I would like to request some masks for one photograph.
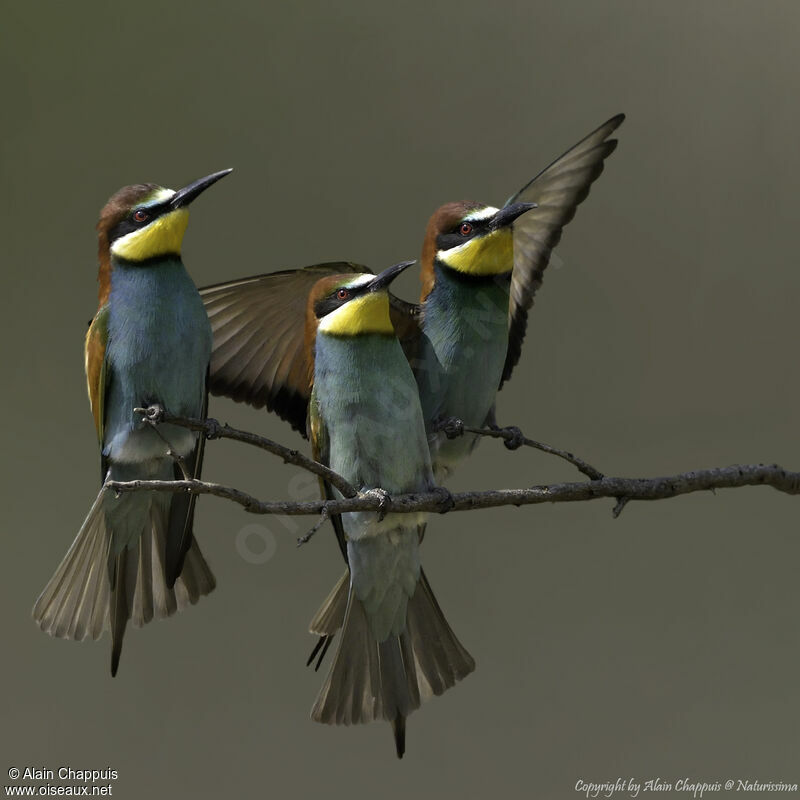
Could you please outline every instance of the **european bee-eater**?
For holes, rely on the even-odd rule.
[[[540,172],[500,208],[472,202],[448,203],[431,216],[423,243],[421,268],[422,288],[420,304],[410,304],[390,295],[391,319],[417,380],[436,481],[443,484],[479,440],[474,434],[449,440],[438,424],[453,416],[472,428],[495,424],[495,396],[518,362],[527,326],[527,315],[563,228],[571,220],[618,143],[611,136],[625,118],[621,113],[604,123]],[[304,334],[301,310],[312,284],[324,274],[369,271],[364,267],[346,261],[266,274],[201,289],[215,335],[210,370],[210,391],[274,411],[301,433],[311,391],[310,364],[302,346]],[[328,637],[340,627],[347,583],[346,575],[312,622],[312,631]]]
[[[436,601],[420,565],[419,546],[424,528],[424,515],[362,512],[343,514],[334,524],[350,570],[342,635],[331,669],[312,711],[313,720],[334,724],[363,723],[382,719],[392,722],[398,757],[402,757],[405,745],[405,718],[428,696],[441,694],[474,669],[474,661],[453,634]],[[412,262],[403,262],[378,274],[336,275],[320,279],[310,293],[307,309],[306,347],[313,369],[307,428],[315,457],[362,490],[377,488],[396,493],[430,490],[434,483],[416,382],[390,322],[388,284]],[[341,496],[327,485],[324,490],[327,497]]]
[[[181,260],[181,245],[188,222],[188,206],[199,194],[232,170],[224,170],[200,179],[177,191],[150,184],[129,185],[112,196],[102,211],[97,225],[99,245],[99,307],[85,339],[85,364],[89,397],[101,451],[101,480],[172,479],[183,477],[178,458],[192,475],[200,476],[204,440],[197,433],[166,423],[154,429],[133,409],[158,404],[178,416],[205,417],[207,405],[207,374],[212,342],[210,327],[202,301]],[[124,632],[130,618],[137,627],[191,605],[214,588],[216,582],[193,536],[194,495],[153,492],[115,493],[101,489],[72,546],[35,604],[32,615],[44,632],[71,639],[97,638],[110,627],[112,639],[111,674],[117,673]]]
[[[436,425],[453,416],[472,428],[494,425],[495,395],[510,376],[519,359],[527,325],[527,315],[553,250],[567,224],[589,192],[590,184],[602,173],[604,161],[616,148],[617,142],[609,137],[625,118],[618,114],[579,142],[516,193],[501,209],[475,202],[450,203],[436,210],[428,224],[422,252],[421,332],[414,362],[437,481],[445,481],[460,461],[474,449],[479,437],[471,435],[450,439]]]

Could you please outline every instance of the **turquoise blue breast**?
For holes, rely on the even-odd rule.
[[[316,345],[314,399],[327,428],[329,439],[330,467],[360,488],[381,487],[391,493],[409,492],[426,488],[431,485],[430,461],[416,383],[399,343],[394,337],[375,335],[342,338],[318,334]]]
[[[105,453],[122,460],[137,461],[147,458],[150,450],[164,451],[163,441],[159,446],[133,415],[133,407],[159,403],[175,415],[198,416],[202,411],[205,395],[205,378],[211,350],[211,330],[205,310],[196,288],[180,260],[175,259],[150,266],[114,266],[109,301],[109,326],[106,356],[109,381],[106,403]],[[194,436],[184,429],[163,429],[177,452],[186,452],[193,448]],[[142,434],[130,440],[129,434],[136,429]]]

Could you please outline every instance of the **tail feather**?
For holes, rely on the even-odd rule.
[[[158,549],[153,553],[153,536],[143,535],[139,544],[135,585],[136,589],[132,598],[131,617],[135,625],[140,626],[152,621],[155,611],[155,607],[152,586],[158,582],[153,580],[153,572],[158,572],[160,565],[158,557]],[[157,530],[157,525],[153,524],[153,530]]]
[[[108,592],[104,580],[106,572],[104,568],[106,557],[106,543],[103,536],[97,536],[91,542],[91,549],[86,556],[87,570],[83,591],[75,593],[76,597],[75,607],[71,619],[71,625],[74,630],[76,639],[82,639],[89,635],[95,639],[99,637],[103,630],[104,610],[108,602]]]
[[[310,633],[322,636],[332,636],[342,627],[347,607],[350,579],[349,569],[345,571],[324,601],[314,616],[309,626]]]
[[[112,677],[116,676],[118,669],[124,635],[130,615],[129,594],[131,583],[129,572],[129,563],[135,563],[132,559],[128,559],[129,553],[127,549],[123,549],[116,557],[111,577],[112,599],[110,609],[112,645],[111,662],[111,673]]]
[[[201,597],[210,593],[216,586],[216,580],[201,551],[193,536],[189,549],[184,558],[182,570],[175,584],[175,592],[178,612],[190,606],[196,604]]]
[[[112,632],[112,675],[116,672],[127,620],[139,627],[155,619],[164,618],[193,604],[215,588],[215,580],[194,538],[187,553],[182,572],[171,589],[167,586],[164,567],[166,515],[163,505],[154,501],[150,505],[145,528],[128,547],[115,554],[110,551],[110,540],[103,504],[104,490],[101,490],[70,549],[34,605],[32,616],[42,630],[55,637],[81,640],[88,636],[97,640],[105,629]]]
[[[216,581],[194,538],[186,555],[181,573],[171,589],[165,577],[165,555],[167,524],[167,517],[161,508],[154,505],[151,509],[149,533],[140,537],[138,559],[139,569],[131,602],[131,620],[136,627],[140,627],[155,619],[165,618],[196,603],[201,596],[209,594],[216,587]]]
[[[475,669],[474,659],[457,639],[440,608],[423,571],[416,591],[410,602],[407,631],[412,643],[413,652],[418,672],[424,680],[420,686],[423,699],[441,694]]]
[[[35,603],[32,616],[42,630],[55,637],[81,640],[88,636],[97,639],[108,626],[109,594],[110,590],[106,565],[107,542],[101,492],[95,501],[76,538],[56,571]]]
[[[346,569],[344,573],[326,598],[314,616],[309,626],[310,633],[316,634],[320,637],[307,660],[306,666],[310,665],[319,654],[314,668],[317,672],[332,641],[334,636],[341,628],[344,620],[347,606],[350,580],[350,572]]]
[[[392,726],[396,749],[397,757],[401,759],[405,752],[405,740],[406,724],[405,726],[406,717],[398,714],[395,720],[392,721]]]
[[[313,720],[328,724],[356,724],[385,720],[392,723],[398,757],[402,757],[405,747],[405,718],[430,696],[441,693],[474,670],[474,661],[457,639],[446,621],[423,573],[408,606],[406,628],[399,636],[391,635],[380,644],[374,638],[362,603],[351,589],[338,649],[328,676],[318,696],[311,714]]]
[[[172,499],[168,524],[168,534],[165,539],[165,573],[168,587],[172,588],[181,572],[186,554],[188,550],[188,540],[192,538],[192,527],[196,494],[177,494]],[[176,465],[175,479],[179,480],[183,478]]]
[[[314,668],[314,672],[318,671],[325,656],[333,640],[333,635],[324,635],[319,637],[318,641],[312,650],[306,662],[306,666],[309,667],[316,657],[318,657]]]

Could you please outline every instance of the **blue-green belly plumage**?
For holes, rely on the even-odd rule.
[[[437,422],[452,417],[460,418],[466,426],[481,427],[485,425],[493,408],[508,348],[509,277],[501,277],[486,281],[478,286],[452,274],[437,264],[435,285],[426,300],[422,326],[423,334],[421,350],[415,368],[423,411],[427,427],[434,471],[438,482],[445,480],[460,461],[468,455],[477,443],[477,437],[469,435],[450,440],[444,434],[433,430]]]

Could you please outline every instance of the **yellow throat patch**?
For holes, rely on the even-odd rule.
[[[141,261],[160,256],[172,254],[180,255],[182,242],[188,223],[189,213],[187,208],[180,208],[161,216],[140,230],[134,231],[114,241],[111,247],[111,253],[120,258],[131,261]]]
[[[394,335],[394,329],[390,318],[388,293],[384,291],[368,293],[354,299],[323,317],[319,323],[319,331],[333,336],[354,336],[364,334],[383,334]]]
[[[511,227],[505,227],[485,235],[469,240],[462,245],[446,250],[439,250],[436,257],[447,266],[459,272],[475,276],[486,276],[506,273],[513,269],[513,232]]]

